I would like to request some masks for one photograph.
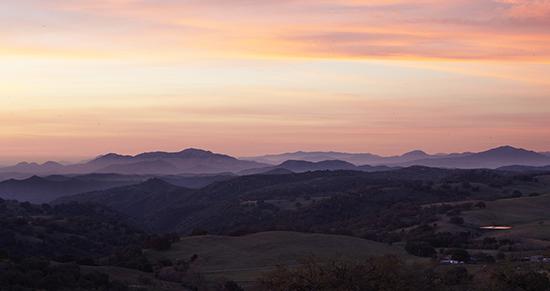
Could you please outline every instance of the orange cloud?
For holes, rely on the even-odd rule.
[[[13,22],[5,32],[10,35],[7,42],[51,51],[50,43],[62,50],[72,48],[81,54],[82,46],[93,52],[116,51],[121,55],[153,58],[165,55],[174,57],[205,56],[251,57],[324,58],[415,59],[549,61],[550,57],[549,1],[541,0],[526,1],[510,0],[454,0],[446,1],[424,0],[409,1],[395,0],[334,0],[314,1],[310,0],[230,1],[224,0],[192,1],[94,0],[70,1],[56,0],[50,1],[24,0],[26,9],[36,9],[30,14],[38,14],[46,26],[54,25],[52,35],[34,31],[22,38],[17,30],[18,24]],[[53,20],[57,17],[68,21]]]
[[[93,155],[107,151],[136,152],[155,149],[176,150],[185,146],[204,147],[223,152],[246,154],[285,150],[329,149],[394,153],[430,145],[429,151],[475,150],[501,144],[514,144],[543,150],[550,142],[550,98],[550,22],[548,1],[487,0],[79,0],[19,0],[0,2],[0,77],[4,84],[0,84],[0,153],[13,156],[55,152],[74,156]],[[71,149],[59,148],[60,142]]]

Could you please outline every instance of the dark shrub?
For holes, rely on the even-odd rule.
[[[436,253],[435,249],[429,244],[427,242],[421,241],[410,241],[406,244],[405,248],[407,252],[413,255],[421,257],[433,257]]]
[[[462,217],[456,216],[454,216],[449,219],[450,224],[451,223],[457,225],[463,225],[464,223],[464,219]]]

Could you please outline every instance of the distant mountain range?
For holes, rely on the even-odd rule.
[[[512,165],[541,166],[550,165],[550,157],[536,152],[509,146],[501,147],[478,153],[474,153],[462,156],[431,158],[423,159],[400,164],[404,166],[411,165],[420,165],[432,167],[453,168],[497,168]]]
[[[82,174],[95,173],[112,173],[128,175],[154,175],[209,174],[228,173],[244,175],[271,172],[302,172],[324,170],[384,171],[402,167],[406,167],[415,165],[446,168],[497,168],[514,165],[527,166],[545,166],[550,165],[550,153],[539,153],[524,149],[508,146],[504,146],[477,153],[428,154],[423,151],[417,150],[406,153],[402,155],[385,157],[368,153],[314,152],[299,152],[237,159],[231,156],[198,149],[188,149],[178,152],[150,152],[139,154],[134,156],[111,153],[100,156],[90,161],[78,164],[66,165],[54,162],[48,162],[41,164],[24,162],[13,166],[0,168],[0,180],[15,178],[27,178],[33,175],[45,176],[50,175]]]
[[[383,165],[393,167],[405,167],[414,165],[447,168],[496,168],[513,165],[536,166],[543,166],[550,165],[550,156],[548,152],[540,153],[510,146],[504,146],[477,153],[469,152],[462,153],[440,154],[431,155],[419,150],[409,152],[399,156],[384,157],[368,153],[315,152],[299,152],[243,158],[243,159],[266,163],[273,163],[277,164],[289,160],[299,160],[313,162],[317,162],[325,160],[338,160],[347,162],[357,165],[372,165],[370,166]]]
[[[159,175],[180,174],[184,173],[189,174],[203,174],[237,172],[247,169],[269,166],[266,164],[250,161],[240,160],[230,156],[197,149],[187,149],[179,152],[151,152],[139,154],[135,156],[123,155],[112,153],[100,156],[90,161],[84,163],[69,165],[64,165],[53,162],[47,162],[43,164],[30,163],[23,162],[11,167],[0,168],[0,173],[10,173],[16,177],[20,177],[20,173],[25,173],[37,175],[68,174],[101,173],[136,174],[142,175],[153,174]]]
[[[244,157],[243,160],[249,160],[263,163],[274,164],[279,164],[289,160],[300,160],[312,162],[318,162],[330,160],[339,160],[348,162],[357,165],[373,165],[394,164],[412,161],[430,157],[431,156],[420,150],[416,150],[397,156],[385,157],[369,153],[355,153],[333,152],[332,151],[326,152],[306,152],[302,151],[290,153],[252,157]]]

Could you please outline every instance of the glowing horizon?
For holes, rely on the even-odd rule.
[[[550,150],[550,3],[546,0],[410,0],[267,0],[263,1],[241,0],[78,0],[8,0],[0,2],[0,102],[0,161],[31,160],[73,160],[108,152],[128,154],[154,150],[174,151],[194,147],[240,156],[307,150],[327,150],[375,153],[389,155],[420,149],[433,153],[476,151],[507,144],[539,151]]]

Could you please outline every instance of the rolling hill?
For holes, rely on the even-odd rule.
[[[170,175],[166,176],[106,174],[96,173],[98,174],[70,175],[54,175],[41,177],[35,176],[22,179],[10,179],[0,182],[0,198],[31,202],[34,203],[46,203],[62,197],[86,192],[110,189],[114,187],[127,186],[141,183],[151,178],[160,177],[165,181],[176,186],[187,188],[196,189],[202,188],[213,183],[223,181],[234,178],[234,175],[227,174],[215,175]]]
[[[79,202],[83,203],[90,202],[105,205],[122,213],[143,222],[149,219],[157,213],[174,204],[181,203],[194,192],[193,190],[173,185],[157,178],[152,178],[142,183],[134,185],[118,187],[106,190],[89,192],[60,198],[54,201],[53,204],[64,204],[68,202]]]
[[[511,229],[486,231],[485,237],[496,237],[500,239],[510,239],[518,242],[522,242],[522,247],[528,249],[544,249],[550,247],[550,218],[549,214],[550,208],[550,189],[539,196],[527,196],[486,202],[486,208],[464,212],[462,215],[467,225],[472,225],[477,227],[486,226],[505,226]]]
[[[239,237],[217,236],[208,235],[204,236],[185,237],[168,251],[149,251],[145,254],[152,261],[165,259],[176,260],[187,260],[196,254],[197,258],[191,265],[194,271],[203,274],[210,280],[227,278],[246,286],[255,281],[264,273],[275,269],[280,265],[296,266],[311,258],[323,261],[334,259],[343,259],[360,261],[365,260],[373,256],[394,255],[406,258],[411,258],[402,249],[385,244],[358,238],[337,235],[311,234],[277,231],[275,232],[264,232]]]
[[[189,233],[195,229],[202,228],[216,234],[245,233],[277,229],[283,230],[332,232],[345,230],[360,235],[366,227],[384,215],[398,215],[400,210],[393,211],[389,210],[396,202],[413,205],[465,199],[492,199],[510,196],[505,185],[529,185],[535,191],[539,183],[526,181],[523,175],[516,176],[512,173],[489,170],[457,170],[420,167],[416,166],[387,172],[325,171],[285,174],[241,176],[211,184],[203,188],[193,190],[175,186],[158,179],[150,180],[144,183],[60,198],[55,203],[65,203],[71,201],[100,203],[138,219],[149,229],[156,232],[174,232]],[[413,221],[418,218],[407,218],[404,213],[397,220]],[[348,220],[365,222],[362,228]],[[477,186],[475,191],[472,182]]]
[[[75,177],[55,176],[42,177],[34,176],[26,179],[18,180],[12,179],[0,182],[0,197],[4,199],[11,199],[21,201],[26,201],[34,203],[45,203],[61,197],[89,191],[112,188],[113,187],[138,183],[143,179],[141,177],[131,176],[122,177],[117,175],[84,175]]]
[[[110,254],[115,248],[123,246],[137,245],[141,243],[144,233],[135,228],[121,223],[123,216],[119,213],[100,205],[69,204],[52,207],[46,204],[40,205],[0,199],[0,218],[2,222],[0,226],[0,241],[3,256],[16,257],[20,255],[27,256],[39,256],[59,261],[69,261],[75,257],[100,257]]]

